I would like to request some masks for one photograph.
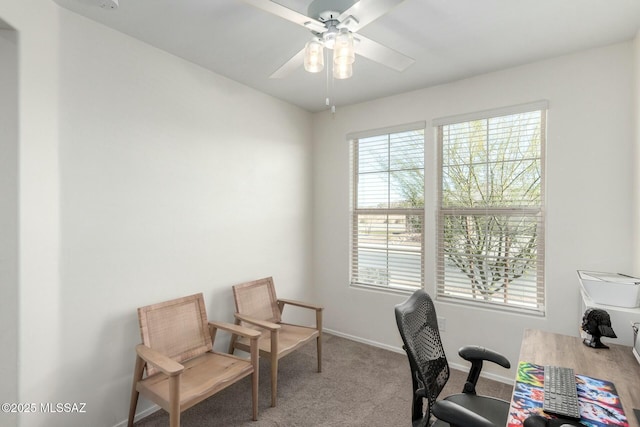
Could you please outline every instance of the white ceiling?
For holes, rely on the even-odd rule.
[[[640,0],[405,0],[388,13],[359,31],[363,35],[415,59],[415,63],[403,72],[397,72],[362,57],[356,57],[353,78],[328,82],[333,104],[340,106],[439,84],[564,54],[632,39],[640,28]],[[270,75],[302,48],[312,35],[306,29],[237,0],[119,0],[119,8],[110,10],[99,7],[99,0],[54,0],[61,6],[232,79],[313,112],[326,109],[327,78],[325,73],[309,74],[301,67],[283,79],[269,79]],[[280,4],[305,14],[311,0],[277,0]]]

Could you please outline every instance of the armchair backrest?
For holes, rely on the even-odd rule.
[[[179,363],[189,360],[206,352],[212,350],[212,343],[204,301],[203,293],[197,294],[138,308],[138,315],[142,340],[143,344],[166,355]],[[148,375],[155,373],[156,369],[151,366],[147,366]]]
[[[264,320],[276,323],[281,322],[281,313],[278,304],[273,279],[272,277],[265,278],[233,286],[234,298],[237,312],[259,320]]]
[[[423,289],[416,291],[407,301],[395,307],[396,322],[400,333],[409,359],[414,381],[417,379],[425,389],[425,396],[428,400],[430,410],[449,378],[450,373],[448,364],[438,329],[436,312],[432,299]]]

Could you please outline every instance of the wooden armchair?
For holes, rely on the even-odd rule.
[[[322,372],[322,315],[323,307],[292,300],[277,299],[272,277],[257,280],[233,286],[233,290],[236,308],[236,323],[255,328],[262,332],[259,342],[259,355],[271,359],[271,406],[275,407],[277,399],[277,382],[278,360],[315,338],[317,345],[317,360],[318,372]],[[316,311],[316,327],[308,327],[295,325],[282,322],[281,315],[285,305],[296,306]],[[236,335],[232,335],[229,350],[230,355],[237,349],[248,351],[249,347],[247,339]]]
[[[260,333],[252,329],[227,323],[208,322],[202,293],[139,308],[138,313],[141,334],[143,343],[136,346],[136,358],[128,421],[128,427],[132,426],[140,392],[169,413],[171,427],[180,426],[180,413],[247,376],[252,375],[252,419],[257,420],[258,404],[258,340]],[[247,360],[231,355],[213,351],[213,344],[218,328],[246,338],[251,359]],[[143,378],[145,367],[148,374]]]

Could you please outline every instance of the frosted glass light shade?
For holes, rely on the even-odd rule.
[[[304,66],[305,70],[309,72],[316,73],[322,71],[324,67],[324,59],[323,44],[315,39],[310,41],[305,45]]]
[[[334,63],[333,68],[333,77],[336,79],[346,79],[352,76],[353,72],[352,63],[348,63],[342,64]]]
[[[334,50],[334,63],[339,64],[353,64],[355,60],[355,55],[353,35],[346,28],[342,28],[338,34],[335,39]]]

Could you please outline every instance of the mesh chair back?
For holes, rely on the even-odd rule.
[[[409,359],[414,380],[414,389],[417,380],[419,387],[424,387],[424,396],[429,400],[428,411],[424,416],[428,421],[432,407],[449,378],[450,372],[438,329],[436,312],[432,299],[423,289],[416,291],[407,301],[395,307],[396,322],[403,341]]]
[[[188,296],[144,307],[138,308],[138,315],[142,340],[143,344],[168,356],[180,363],[212,350],[212,342],[208,327],[208,323],[204,301],[203,293]],[[151,375],[158,371],[152,366],[147,364],[147,374]]]

